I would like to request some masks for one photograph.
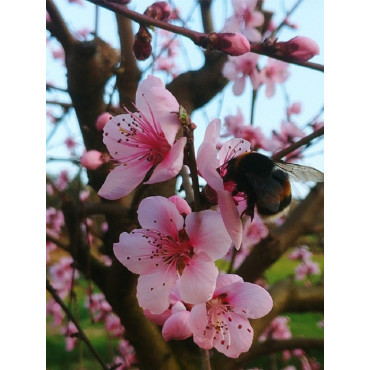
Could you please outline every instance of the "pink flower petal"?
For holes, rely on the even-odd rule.
[[[208,323],[207,313],[206,308],[206,304],[202,303],[197,305],[193,307],[190,313],[189,320],[189,327],[193,334],[193,339],[196,344],[201,348],[206,349],[211,349],[213,346],[213,340],[215,332],[214,327],[210,327],[206,330]]]
[[[244,76],[237,77],[234,81],[233,88],[233,93],[237,96],[241,95],[243,92],[245,88],[246,82],[246,76],[242,75]]]
[[[185,220],[185,228],[190,240],[191,245],[199,252],[204,251],[215,260],[223,257],[229,249],[231,244],[231,240],[226,230],[220,213],[210,210],[205,210],[203,211],[189,214]]]
[[[118,243],[114,243],[113,250],[116,257],[122,264],[132,272],[138,274],[148,273],[153,270],[157,269],[156,263],[162,265],[163,263],[162,259],[157,257],[155,258],[151,258],[153,248],[143,236],[142,229],[136,229],[131,233],[124,232],[120,235],[120,239]]]
[[[221,215],[224,222],[226,228],[236,248],[239,249],[242,241],[243,228],[238,211],[236,207],[232,196],[229,191],[219,191],[218,194],[218,203]]]
[[[231,358],[237,358],[242,353],[248,351],[251,346],[253,339],[253,329],[248,321],[237,315],[230,313],[230,317],[232,318],[232,321],[228,321],[228,333],[233,338],[228,342],[224,336],[220,333],[216,334],[216,339],[214,343],[214,347],[220,352]]]
[[[184,149],[187,140],[185,137],[181,137],[172,147],[171,150],[167,153],[162,162],[159,163],[154,170],[149,180],[144,183],[146,184],[150,184],[165,181],[174,177],[179,173],[183,165]]]
[[[216,291],[215,289],[214,296],[215,296],[219,295],[218,290],[223,288],[224,287],[232,284],[238,282],[243,282],[243,280],[239,275],[233,274],[220,274],[217,279],[216,286]]]
[[[155,272],[148,274],[140,275],[138,280],[137,291],[137,296],[139,304],[143,309],[147,309],[154,314],[159,314],[164,312],[168,307],[170,303],[170,293],[176,282],[177,276],[175,269],[169,269],[166,265],[162,268],[158,268]]]
[[[136,95],[136,106],[144,115],[149,121],[151,117],[155,117],[155,121],[160,125],[168,142],[172,144],[180,127],[180,123],[178,118],[179,108],[179,104],[175,98],[165,87],[163,83],[159,78],[149,75],[139,86]]]
[[[246,140],[239,138],[232,138],[225,142],[222,146],[219,153],[219,163],[222,164],[234,157],[235,157],[250,150],[250,143]]]
[[[179,213],[175,205],[169,199],[159,196],[152,196],[144,199],[140,204],[138,208],[138,219],[141,226],[146,229],[152,229],[161,231],[164,234],[168,234],[177,239],[178,230],[183,229],[184,219]]]
[[[186,266],[178,282],[178,286],[181,296],[185,302],[195,304],[204,302],[211,299],[215,288],[218,270],[213,261],[208,255],[202,252],[202,253],[193,256],[189,265]]]
[[[218,139],[220,133],[220,129],[221,121],[218,119],[214,119],[216,120],[211,121],[207,127],[205,134],[204,139],[201,145],[199,146],[197,154],[197,163],[200,174],[214,190],[223,190],[223,181],[216,169],[219,165],[217,158],[217,154],[216,143]]]
[[[175,313],[168,318],[164,324],[162,330],[162,335],[165,341],[173,340],[183,340],[191,336],[192,334],[188,324],[190,313],[189,311],[184,310]]]
[[[232,284],[228,290],[229,303],[233,306],[239,307],[243,307],[243,311],[248,318],[255,319],[259,318],[267,314],[272,309],[273,303],[272,299],[269,293],[263,288],[258,285],[250,283],[245,282],[241,283],[237,282],[239,283]]]
[[[135,166],[128,166],[120,165],[114,168],[108,175],[104,183],[100,189],[98,193],[103,198],[112,200],[114,199],[118,199],[129,194],[132,190],[141,183],[151,166],[150,162],[144,160],[135,164]]]

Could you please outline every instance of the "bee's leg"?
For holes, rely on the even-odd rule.
[[[247,200],[247,207],[245,211],[244,212],[246,215],[251,217],[251,221],[253,221],[254,216],[254,212],[257,198],[252,195],[248,195]]]

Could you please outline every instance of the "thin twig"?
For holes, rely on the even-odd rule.
[[[79,323],[75,318],[73,314],[63,301],[59,296],[54,288],[50,283],[48,279],[46,279],[46,287],[47,289],[53,297],[56,302],[60,305],[63,310],[76,327],[79,333],[79,338],[83,340],[87,345],[91,351],[94,356],[105,370],[109,370],[109,368],[104,362],[96,351],[95,349],[88,338],[79,324]]]
[[[321,136],[324,134],[324,127],[322,127],[309,135],[294,143],[288,147],[284,149],[283,149],[271,156],[271,159],[276,160],[280,159],[284,157],[302,146],[305,145],[309,144],[312,140]]]

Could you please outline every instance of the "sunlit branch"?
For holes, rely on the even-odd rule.
[[[59,296],[56,291],[47,279],[46,282],[46,287],[47,289],[54,299],[61,307],[68,317],[73,323],[76,327],[78,331],[78,334],[79,338],[83,340],[89,348],[92,353],[97,360],[99,362],[103,369],[109,370],[109,368],[104,362],[93,346],[78,322],[75,318],[73,314],[63,301]]]

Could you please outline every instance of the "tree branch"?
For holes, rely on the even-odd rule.
[[[64,50],[66,55],[68,54],[73,44],[77,41],[69,30],[61,15],[59,11],[52,0],[46,0],[46,9],[50,16],[51,22],[47,22],[47,28],[51,33],[61,44]]]
[[[310,144],[312,140],[321,136],[324,135],[324,127],[321,128],[315,131],[298,141],[294,143],[288,147],[283,149],[271,156],[271,159],[276,160],[280,159],[286,156],[297,149],[304,145],[306,145]]]
[[[211,13],[211,8],[212,0],[198,0],[199,4],[200,4],[201,12],[203,27],[205,33],[209,33],[214,32],[214,30],[213,21]]]

